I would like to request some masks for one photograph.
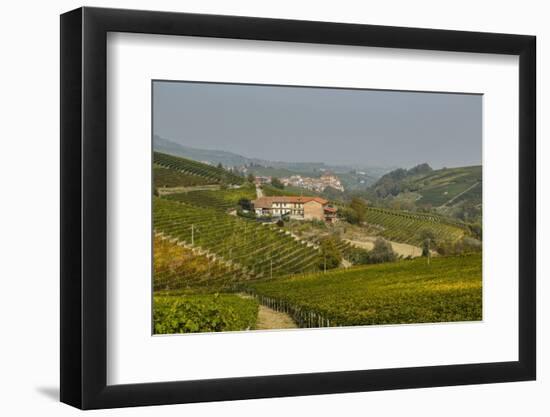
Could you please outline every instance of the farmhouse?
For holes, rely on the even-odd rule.
[[[271,216],[275,217],[288,216],[292,219],[303,220],[321,220],[331,223],[336,221],[336,208],[330,207],[327,200],[319,197],[274,196],[272,197],[262,197],[252,201],[255,213],[259,216]]]

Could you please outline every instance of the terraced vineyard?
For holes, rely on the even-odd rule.
[[[270,185],[263,185],[262,189],[265,196],[319,196],[319,194],[307,189],[298,187],[287,186],[282,190],[277,188]]]
[[[421,243],[421,239],[419,233],[424,230],[430,230],[435,235],[437,240],[448,241],[455,241],[461,238],[467,231],[460,223],[449,220],[434,214],[416,213],[411,213],[393,210],[370,207],[366,208],[366,222],[372,225],[377,225],[382,227],[380,234],[390,240],[417,245]]]
[[[154,185],[158,188],[173,187],[184,187],[216,184],[217,182],[204,177],[189,174],[171,169],[160,167],[154,167],[153,172]]]
[[[185,243],[205,250],[227,261],[236,263],[241,266],[245,267],[246,272],[259,278],[306,272],[316,271],[319,259],[319,252],[314,248],[298,241],[276,227],[271,225],[264,225],[227,214],[215,209],[198,207],[161,198],[154,197],[153,203],[154,215],[154,227],[156,231]]]
[[[154,163],[163,167],[168,168],[191,175],[202,177],[211,182],[231,184],[242,184],[245,179],[224,169],[188,159],[174,156],[158,152],[154,152]]]
[[[237,266],[232,266],[200,254],[193,250],[156,236],[154,240],[154,281],[153,285],[154,291],[189,290],[196,291],[206,287],[209,291],[227,289],[236,283],[248,280],[250,276],[244,273],[242,269]]]
[[[250,290],[260,302],[274,309],[290,314],[301,327],[350,326],[359,325],[465,321],[482,320],[482,258],[480,254],[466,256],[434,258],[429,266],[423,258],[354,268],[333,270],[325,274],[321,273],[277,279],[264,282],[249,284]]]
[[[244,186],[240,188],[223,190],[204,190],[192,191],[184,193],[171,194],[165,197],[171,200],[182,202],[201,207],[208,207],[220,210],[227,210],[236,207],[240,199],[246,199],[251,200],[257,197],[254,186]]]

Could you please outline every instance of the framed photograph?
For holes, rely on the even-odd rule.
[[[536,244],[535,37],[531,36],[227,16],[90,8],[81,8],[61,15],[61,401],[83,409],[182,403],[533,380],[536,374],[535,255]]]

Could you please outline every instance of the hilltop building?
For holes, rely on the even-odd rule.
[[[257,216],[268,216],[277,217],[288,216],[292,219],[301,220],[319,220],[331,223],[336,221],[336,215],[337,209],[329,206],[327,200],[319,197],[278,196],[262,197],[251,202]]]

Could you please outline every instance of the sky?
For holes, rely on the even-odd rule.
[[[480,165],[482,155],[482,95],[304,87],[266,86],[259,85],[153,81],[153,133],[171,141],[196,148],[230,151],[247,157],[290,162],[324,162],[328,164],[408,168],[427,161],[433,168]]]

